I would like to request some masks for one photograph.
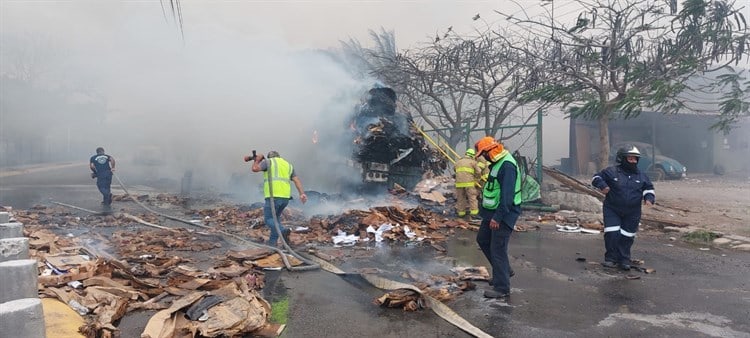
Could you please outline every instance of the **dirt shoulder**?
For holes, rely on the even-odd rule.
[[[750,236],[750,177],[730,176],[719,176],[711,174],[694,174],[686,179],[654,182],[657,199],[657,205],[661,203],[685,211],[675,216],[697,228],[744,236]]]

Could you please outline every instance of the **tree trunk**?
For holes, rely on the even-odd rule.
[[[609,163],[609,150],[610,152],[609,131],[608,127],[609,123],[609,112],[605,112],[604,114],[601,114],[598,120],[599,124],[600,148],[599,153],[598,166],[597,170],[601,170],[607,167]]]

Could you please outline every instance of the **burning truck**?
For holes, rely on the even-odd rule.
[[[369,90],[363,103],[357,106],[351,119],[349,126],[352,150],[351,157],[348,161],[348,165],[358,170],[361,180],[365,187],[381,187],[390,188],[396,183],[407,189],[412,189],[422,178],[424,173],[431,172],[438,174],[442,173],[447,167],[445,159],[440,156],[438,152],[428,146],[424,138],[416,128],[411,118],[404,114],[397,111],[397,95],[393,89],[385,87],[377,87]]]

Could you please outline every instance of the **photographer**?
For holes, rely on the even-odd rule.
[[[291,197],[291,182],[293,182],[299,194],[300,199],[304,204],[307,200],[301,181],[295,173],[292,165],[287,161],[279,156],[278,152],[272,150],[268,154],[268,159],[264,158],[262,154],[258,155],[253,150],[253,156],[244,157],[246,162],[253,160],[252,169],[253,172],[263,172],[264,178],[264,182],[263,187],[265,200],[264,209],[264,219],[266,224],[270,229],[269,245],[276,247],[279,235],[274,224],[274,216],[271,207],[271,197],[273,197],[276,218],[279,222],[279,226],[285,241],[289,245],[289,236],[291,229],[284,227],[281,223],[281,214],[288,204]],[[271,189],[273,193],[271,196]]]

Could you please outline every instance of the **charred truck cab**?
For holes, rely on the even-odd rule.
[[[445,164],[427,144],[421,134],[414,128],[412,120],[404,114],[396,111],[397,96],[393,89],[385,87],[377,87],[369,90],[363,104],[357,106],[350,124],[350,129],[353,133],[353,148],[351,158],[348,162],[349,166],[359,169],[364,186],[392,188],[395,183],[407,189],[413,188],[421,179],[424,173],[428,171],[438,172],[445,169]]]

